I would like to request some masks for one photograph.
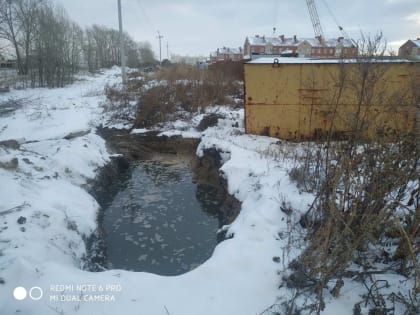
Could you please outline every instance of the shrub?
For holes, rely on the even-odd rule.
[[[303,217],[307,228],[307,246],[299,259],[299,269],[313,289],[317,299],[315,312],[319,315],[325,306],[324,299],[325,289],[333,279],[337,285],[330,291],[333,296],[338,296],[349,264],[355,264],[365,271],[356,274],[364,281],[377,271],[371,269],[376,262],[389,263],[390,259],[399,263],[395,265],[386,267],[415,280],[410,293],[413,299],[406,309],[420,309],[420,301],[416,298],[420,292],[420,272],[418,258],[420,254],[420,227],[419,178],[419,148],[415,134],[395,134],[392,140],[378,137],[375,141],[367,142],[362,137],[363,129],[368,122],[362,114],[355,113],[350,126],[351,135],[347,141],[332,142],[330,138],[316,149],[307,151],[300,165],[291,171],[289,176],[303,186],[307,185],[307,179],[317,174],[319,179],[314,203]],[[360,78],[350,82],[337,80],[337,89],[341,89],[345,85],[354,88],[359,107],[371,105],[370,100],[379,92],[372,88],[381,78],[383,71],[379,71],[367,58],[361,62],[360,75],[355,77]],[[365,44],[370,50],[379,47],[379,37]],[[384,245],[385,241],[397,245],[393,252],[388,253]],[[369,252],[374,248],[380,253],[373,259]],[[378,291],[378,295],[382,300],[382,295],[374,282],[370,287]],[[378,308],[372,308],[372,314],[376,314]],[[418,103],[418,98],[414,97],[413,101]],[[401,95],[400,100],[404,100],[405,95]],[[377,306],[377,301],[372,302]]]
[[[242,87],[240,83],[232,80],[232,77],[226,76],[221,72],[214,70],[204,70],[191,66],[182,64],[180,65],[171,65],[160,70],[154,77],[159,84],[142,92],[139,100],[137,109],[135,127],[141,128],[150,127],[158,123],[177,118],[183,112],[187,112],[191,113],[200,112],[208,106],[221,105],[236,105],[232,96],[241,95]]]
[[[137,110],[135,123],[135,127],[140,128],[147,128],[161,122],[167,121],[170,116],[175,112],[176,106],[173,100],[171,90],[164,86],[158,86],[149,89],[144,93],[141,96],[137,105]]]
[[[104,112],[110,122],[129,122],[133,121],[133,115],[134,111],[132,103],[135,101],[135,95],[129,92],[129,90],[117,85],[109,86],[108,84],[105,88],[105,93],[107,97],[107,102],[104,107]]]

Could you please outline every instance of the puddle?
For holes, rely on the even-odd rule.
[[[107,140],[116,151],[124,153],[124,158],[117,158],[102,170],[90,191],[102,208],[98,216],[98,231],[87,240],[87,255],[82,269],[93,271],[116,269],[153,273],[161,275],[179,275],[197,267],[209,258],[218,242],[223,240],[224,236],[217,232],[221,226],[231,223],[239,212],[240,203],[227,193],[225,180],[219,175],[220,154],[212,148],[199,160],[195,154],[197,142],[190,139],[169,138],[111,134]]]
[[[193,182],[193,174],[186,158],[169,161],[161,157],[158,159],[134,162],[130,169],[131,175],[121,183],[124,188],[118,192],[114,199],[104,211],[103,226],[105,236],[106,256],[106,264],[107,268],[149,272],[166,275],[180,274],[190,270],[202,263],[210,257],[217,242],[218,219],[214,214],[205,212],[216,206],[213,201],[212,191],[201,187],[198,191],[198,185]]]

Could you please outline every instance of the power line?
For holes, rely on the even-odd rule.
[[[327,9],[329,13],[333,19],[335,23],[338,27],[341,32],[342,28],[339,23],[332,11],[325,0],[322,0],[322,1]]]
[[[327,9],[329,13],[333,19],[340,32],[344,35],[345,38],[350,39],[350,38],[344,29],[340,24],[335,16],[329,6],[325,0],[322,0],[322,1]]]
[[[157,28],[158,29],[151,19],[150,19],[148,14],[141,1],[142,0],[138,0],[136,1],[135,1],[142,14],[143,18],[144,19],[142,19],[144,23],[149,29],[150,30],[154,32]],[[162,36],[159,31],[157,31],[158,35],[157,37],[159,41],[159,60],[161,64],[162,57],[162,53],[161,40],[163,38],[163,34]],[[169,56],[169,47],[167,43],[167,53]]]
[[[143,20],[145,23],[150,29],[152,31],[156,30],[157,28],[149,17],[142,3],[141,4],[141,0],[137,0],[136,3],[140,9],[141,13],[142,13],[144,18]]]

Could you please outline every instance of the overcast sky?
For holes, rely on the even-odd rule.
[[[296,34],[299,37],[313,37],[314,33],[305,0],[121,0],[123,11],[123,28],[137,41],[150,41],[157,57],[159,49],[157,31],[162,35],[162,59],[167,57],[167,43],[169,47],[169,53],[188,55],[206,55],[220,47],[236,47],[243,46],[246,36],[257,34],[271,36],[275,26],[277,35],[285,34],[288,38]],[[390,47],[395,48],[408,39],[420,38],[420,0],[317,0],[316,4],[323,29],[326,37],[339,37],[340,33],[336,24],[341,25],[350,37],[357,40],[360,36],[360,32],[375,34],[378,30],[382,31]],[[97,24],[118,29],[117,0],[54,0],[63,5],[70,17],[82,26]]]

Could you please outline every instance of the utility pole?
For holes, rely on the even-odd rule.
[[[166,49],[167,47],[167,59],[170,60],[169,55],[169,44],[168,41],[166,47],[167,45]]]
[[[161,39],[163,38],[162,34],[161,36],[159,31],[157,31],[158,35],[157,37],[159,41],[159,56],[160,66],[162,63],[162,58],[161,43]]]
[[[126,62],[125,49],[123,33],[122,19],[121,4],[121,0],[118,0],[118,8],[119,26],[120,46],[121,63],[122,77],[122,82],[125,87],[126,84]]]

